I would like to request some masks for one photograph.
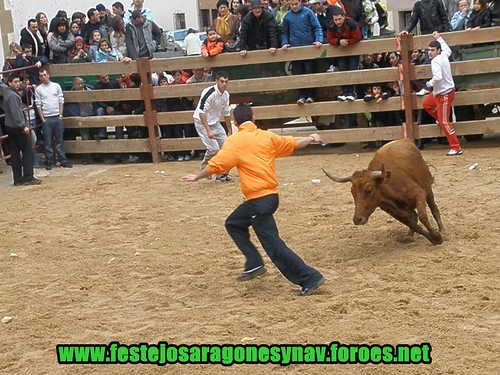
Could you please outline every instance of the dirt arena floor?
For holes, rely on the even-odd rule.
[[[206,180],[193,184],[179,182],[180,175],[196,171],[200,161],[137,165],[76,166],[71,170],[52,170],[41,186],[17,187],[4,183],[0,191],[0,204],[2,229],[0,259],[0,317],[13,317],[9,323],[0,324],[0,374],[139,374],[160,373],[183,374],[255,373],[293,374],[500,374],[499,244],[500,240],[500,138],[494,137],[481,143],[465,143],[463,157],[445,157],[446,147],[434,144],[423,151],[424,158],[436,168],[434,191],[448,235],[443,245],[433,246],[423,237],[405,238],[406,228],[378,209],[364,227],[352,225],[353,203],[349,184],[336,184],[322,175],[321,166],[341,175],[366,167],[373,154],[354,147],[304,152],[277,162],[281,204],[276,216],[282,238],[308,263],[319,269],[328,280],[317,293],[304,299],[296,296],[299,287],[289,284],[266,257],[267,275],[245,283],[234,282],[243,267],[243,258],[222,227],[226,216],[242,201],[236,171],[232,171],[236,183],[218,183]],[[417,344],[428,341],[432,346],[431,365],[236,365],[228,368],[220,365],[176,365],[161,367],[154,365],[57,365],[55,346],[60,343],[83,343],[106,344],[113,340],[126,344],[166,341],[172,344],[327,344],[334,340],[347,344]],[[2,164],[4,182],[10,179],[10,169]]]

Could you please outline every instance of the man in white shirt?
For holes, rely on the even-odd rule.
[[[447,155],[450,156],[461,155],[462,151],[453,126],[449,121],[450,116],[451,106],[455,96],[455,86],[451,72],[451,68],[449,58],[452,52],[450,48],[437,31],[432,34],[436,40],[429,43],[428,50],[431,61],[432,79],[427,82],[426,86],[434,90],[424,100],[422,104],[424,109],[434,118],[437,120],[449,143],[450,149]]]
[[[196,130],[206,148],[205,154],[201,164],[201,169],[205,168],[208,162],[222,147],[228,135],[232,134],[230,115],[231,111],[230,104],[230,96],[226,89],[229,77],[226,71],[219,71],[216,75],[216,84],[203,90],[199,102],[193,115]],[[217,180],[230,182],[231,180],[227,173],[217,176]],[[220,116],[224,116],[224,120],[227,128],[227,134],[220,121]]]
[[[44,145],[44,151],[46,159],[46,169],[50,171],[53,167],[53,160],[52,139],[55,139],[55,148],[57,153],[56,158],[56,164],[64,168],[73,168],[67,159],[63,147],[63,140],[64,126],[62,121],[64,100],[63,92],[59,84],[51,81],[49,73],[44,69],[39,69],[39,76],[41,84],[36,87],[35,92],[35,103],[38,114],[42,124],[42,129]]]

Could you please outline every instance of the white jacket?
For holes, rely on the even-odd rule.
[[[427,85],[434,88],[433,93],[435,96],[443,94],[451,91],[455,88],[455,84],[451,72],[451,68],[449,58],[452,52],[450,48],[441,36],[437,40],[441,45],[441,53],[434,57],[431,61],[432,79],[426,83]]]

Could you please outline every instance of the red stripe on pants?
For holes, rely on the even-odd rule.
[[[454,90],[448,94],[440,95],[436,97],[431,93],[425,98],[422,104],[424,109],[434,118],[438,121],[439,125],[446,137],[451,149],[460,150],[461,148],[453,126],[449,121],[451,106],[455,96]]]

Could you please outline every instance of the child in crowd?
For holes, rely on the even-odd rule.
[[[206,57],[210,57],[215,56],[222,52],[224,48],[224,43],[220,37],[217,34],[214,27],[208,27],[207,30],[207,37],[202,44],[201,51],[202,56]]]
[[[374,101],[380,104],[384,100],[388,99],[392,93],[383,84],[377,83],[369,85],[368,91],[363,100],[366,102],[370,102]],[[380,112],[376,111],[372,112],[369,121],[369,127],[373,128],[376,127],[382,127],[390,125],[396,125],[397,120],[393,111],[386,111]],[[369,150],[381,147],[384,143],[380,141],[372,141],[361,147],[365,150]]]
[[[78,63],[91,62],[92,60],[91,56],[87,53],[87,49],[84,43],[83,37],[79,36],[76,36],[74,42],[74,48],[70,51],[69,58],[71,63]]]
[[[363,100],[366,102],[376,101],[377,103],[381,103],[383,99],[384,100],[390,97],[390,94],[387,92],[383,92],[381,84],[372,84],[370,88],[369,87],[369,92],[364,96]]]
[[[91,43],[88,51],[91,58],[92,62],[95,62],[96,60],[99,43],[102,38],[101,32],[99,30],[95,30],[92,32],[91,39]]]
[[[155,86],[161,85],[159,83],[159,78],[163,76],[166,78],[167,78],[167,83],[169,84],[173,82],[174,80],[173,76],[171,74],[164,71],[156,71],[151,74],[152,84]]]
[[[227,37],[226,44],[225,42],[224,48],[224,52],[236,52],[240,51],[239,42],[239,38],[237,38],[235,34],[229,34]]]
[[[99,63],[102,62],[115,61],[119,61],[120,59],[116,51],[116,50],[111,47],[111,43],[106,39],[101,39],[98,44],[98,47],[95,61]]]

